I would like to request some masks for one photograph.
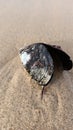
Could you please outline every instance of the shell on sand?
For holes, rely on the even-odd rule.
[[[72,67],[72,61],[71,61],[69,56],[62,50],[60,46],[53,45],[49,45],[42,43],[34,43],[34,44],[27,46],[27,47],[20,50],[20,55],[21,61],[23,64],[23,65],[32,77],[34,79],[41,85],[44,85],[45,86],[51,79],[54,72],[54,61],[53,63],[54,58],[54,54],[55,52],[57,56],[58,55],[60,60],[61,60],[63,67],[64,70],[70,70]]]

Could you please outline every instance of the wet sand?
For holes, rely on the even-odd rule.
[[[71,0],[48,0],[36,0],[38,1],[30,0],[0,0],[0,130],[72,130],[73,128],[73,69],[69,71],[57,72],[50,83],[51,84],[48,84],[42,100],[41,99],[41,87],[33,80],[31,78],[22,65],[19,56],[19,49],[26,46],[36,42],[45,42],[49,44],[53,44],[60,45],[70,56],[72,60],[73,58],[73,1]]]

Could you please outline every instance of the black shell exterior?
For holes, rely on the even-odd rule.
[[[63,70],[68,70],[72,69],[73,65],[73,63],[70,57],[66,52],[62,50],[61,46],[54,45],[50,45],[48,44],[42,43],[47,49],[51,54],[52,55],[56,54],[56,56],[57,54],[62,64],[63,68]]]

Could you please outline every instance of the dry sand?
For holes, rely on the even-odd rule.
[[[45,42],[47,43],[61,45],[62,47],[71,57],[73,60],[73,0],[19,0],[0,0],[0,130],[73,130],[73,69],[69,71],[63,71],[62,73],[58,72],[50,84],[48,84],[47,88],[45,94],[44,92],[43,100],[41,100],[41,88],[35,81],[31,80],[31,78],[28,73],[24,70],[20,60],[19,55],[18,53],[20,48],[29,44],[36,42]]]

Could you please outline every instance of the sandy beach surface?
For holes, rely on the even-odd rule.
[[[20,60],[19,53],[19,49],[26,46],[36,42],[45,42],[52,45],[54,44],[59,45],[70,55],[71,59],[73,59],[73,0],[19,0],[0,0],[0,130],[73,130],[73,69],[69,71],[63,71],[61,74],[58,70],[57,74],[53,77],[52,81],[48,84],[42,100],[41,99],[41,87],[33,80],[31,78],[24,68],[23,67]]]

